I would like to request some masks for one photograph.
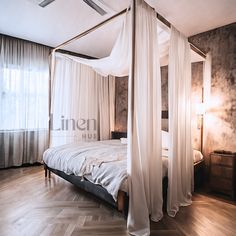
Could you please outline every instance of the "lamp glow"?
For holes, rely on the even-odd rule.
[[[205,113],[205,104],[203,103],[200,103],[196,104],[196,114],[199,115],[204,115]]]

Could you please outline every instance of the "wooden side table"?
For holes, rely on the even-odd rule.
[[[111,133],[112,139],[128,138],[127,137],[127,132],[112,131]]]
[[[236,154],[234,153],[218,153],[214,152],[210,154],[210,187],[213,191],[225,194],[229,196],[233,199],[235,199],[236,193]]]

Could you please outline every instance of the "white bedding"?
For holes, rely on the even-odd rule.
[[[45,151],[43,158],[44,162],[50,167],[64,172],[67,174],[72,174],[83,177],[94,183],[102,186],[113,196],[114,200],[117,200],[117,196],[119,189],[127,192],[127,145],[120,142],[120,140],[106,140],[108,141],[85,142],[70,144],[51,148]],[[168,159],[165,157],[163,157],[163,176],[167,176]]]
[[[64,172],[67,174],[73,174],[77,176],[80,176],[94,183],[103,186],[113,197],[116,201],[119,189],[128,193],[127,180],[127,142],[122,142],[119,140],[105,140],[107,141],[84,142],[65,145],[51,148],[45,151],[43,158],[44,162],[50,167]],[[168,149],[163,148],[162,153],[163,173],[163,177],[168,175]],[[201,152],[195,150],[193,151],[194,163],[195,163],[203,159]]]
[[[170,136],[169,132],[165,131],[162,130],[162,156],[164,156],[168,157],[168,150],[170,146]],[[194,149],[193,152],[193,159],[194,163],[197,163],[203,160],[203,156],[201,152],[197,150]]]
[[[203,160],[204,157],[203,156],[201,152],[197,150],[194,149],[193,152],[193,160],[194,164],[199,162]],[[168,149],[162,149],[162,157],[167,157],[168,159]]]

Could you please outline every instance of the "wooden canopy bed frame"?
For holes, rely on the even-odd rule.
[[[49,167],[44,163],[45,177],[51,178],[51,172],[66,180],[71,183],[83,190],[90,193],[109,204],[114,208],[123,213],[126,217],[128,213],[129,198],[127,193],[121,190],[119,190],[118,194],[117,201],[114,200],[111,194],[108,193],[106,189],[99,185],[93,183],[85,179],[82,180],[81,176],[69,175],[62,171],[54,169]],[[204,159],[194,164],[194,177],[195,181],[194,186],[195,189],[199,187],[203,183],[204,173]],[[167,203],[168,177],[164,177],[162,182],[163,190],[163,211],[166,211]],[[112,132],[112,139],[118,139],[122,137],[127,137],[127,133],[123,132]]]
[[[93,194],[103,200],[107,202],[112,206],[121,211],[127,216],[128,210],[128,196],[126,192],[120,191],[119,190],[118,195],[117,202],[115,202],[112,196],[108,193],[106,189],[99,185],[94,184],[87,180],[81,181],[81,177],[73,175],[68,175],[61,171],[53,169],[44,164],[45,172],[45,177],[50,177],[52,172],[75,185],[84,190]],[[52,52],[56,52],[56,51],[64,46],[73,42],[81,38],[97,29],[123,14],[127,13],[127,9],[125,9],[120,12],[114,15],[93,27],[64,42],[53,49]],[[200,184],[202,180],[202,176],[204,172],[204,161],[202,160],[194,165],[194,176],[196,180],[196,184]],[[168,182],[168,177],[163,177],[163,209],[166,210],[166,205]],[[191,43],[190,44],[191,49],[200,55],[201,57],[206,58],[206,56],[201,50]],[[163,17],[157,12],[157,18],[164,24],[169,28],[171,28],[171,24]],[[112,134],[112,138],[115,139],[122,137],[127,133],[113,132]],[[134,69],[134,54],[132,54],[132,72]],[[50,101],[49,106],[49,110],[51,110],[51,99]],[[49,92],[51,98],[51,86]],[[132,43],[132,47],[134,47],[134,43]],[[131,78],[133,81],[133,76]],[[134,38],[131,39],[134,41]],[[132,27],[134,28],[134,24]]]

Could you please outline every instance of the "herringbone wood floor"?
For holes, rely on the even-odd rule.
[[[32,167],[2,170],[0,172],[0,235],[19,236],[24,235],[28,236],[49,235],[54,235],[58,236],[65,235],[79,236],[90,235],[103,235],[116,236],[128,235],[126,231],[126,222],[122,215],[101,201],[79,189],[62,179],[52,174],[52,179],[45,179],[42,165],[37,167]],[[192,206],[181,208],[179,212],[175,218],[171,218],[166,215],[160,222],[151,224],[151,229],[152,235],[166,235],[170,236],[181,235],[189,235],[193,236],[198,235],[231,236],[236,235],[236,205],[227,203],[198,194],[194,196],[194,200]]]

